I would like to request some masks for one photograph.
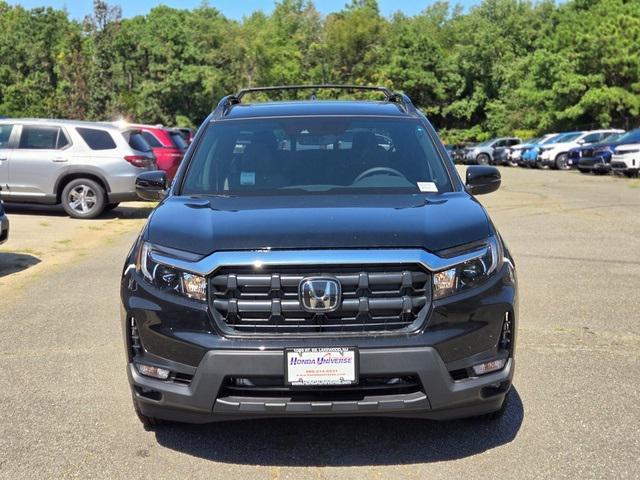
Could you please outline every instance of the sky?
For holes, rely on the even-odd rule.
[[[240,19],[256,10],[261,10],[266,13],[272,12],[274,0],[208,0],[209,5],[217,8],[226,16],[233,19]],[[185,8],[189,9],[197,7],[201,4],[203,0],[166,0],[162,1],[154,0],[109,0],[108,4],[121,4],[124,17],[130,17],[147,13],[153,7],[162,4],[177,8]],[[9,0],[10,4],[19,4],[26,8],[32,8],[46,6],[51,6],[57,8],[66,8],[72,18],[82,20],[84,16],[92,12],[93,0]],[[409,15],[416,14],[437,0],[378,0],[382,15],[389,16],[394,12],[400,10]],[[324,14],[342,9],[351,0],[314,0],[317,9]],[[451,4],[458,3],[466,7],[472,6],[480,2],[480,0],[450,0]]]

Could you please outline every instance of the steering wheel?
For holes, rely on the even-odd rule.
[[[406,178],[404,174],[397,170],[389,167],[375,167],[367,170],[363,172],[357,176],[353,183],[357,183],[363,179],[374,174],[385,172],[397,177]]]

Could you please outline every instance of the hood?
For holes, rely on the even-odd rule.
[[[257,197],[196,197],[170,196],[158,206],[149,219],[146,235],[148,241],[160,245],[202,255],[224,250],[353,248],[420,248],[435,251],[487,238],[490,233],[489,220],[482,206],[464,191],[437,195],[336,195]]]
[[[511,147],[509,147],[513,150],[522,150],[531,148],[536,144],[525,143],[521,143],[523,144],[517,144]]]
[[[640,150],[640,143],[625,143],[617,145],[616,146],[616,151],[627,152],[627,151],[631,151],[635,152],[639,150]]]
[[[599,145],[605,147],[603,146],[608,146],[613,148],[621,146],[630,145],[637,145],[640,143],[637,141],[618,141],[614,142],[605,142]]]
[[[595,143],[587,146],[581,148],[585,149],[590,150],[595,150],[604,149],[610,147],[614,147],[618,145],[618,143],[616,142],[598,142],[600,143]]]

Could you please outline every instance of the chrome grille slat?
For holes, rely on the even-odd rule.
[[[430,275],[419,265],[383,265],[374,264],[358,266],[275,266],[263,267],[258,273],[250,267],[223,267],[209,278],[210,304],[218,325],[226,332],[258,335],[281,334],[301,334],[405,333],[414,329],[430,305]],[[303,309],[298,296],[299,284],[304,278],[318,276],[329,276],[338,280],[342,288],[342,295],[339,307],[336,311],[325,313],[309,312]]]

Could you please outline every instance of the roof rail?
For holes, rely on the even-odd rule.
[[[216,108],[212,114],[214,118],[218,118],[226,114],[231,106],[240,103],[240,99],[233,95],[227,95],[221,99]]]
[[[384,94],[387,101],[392,101],[395,99],[396,95],[387,88],[379,86],[365,86],[351,85],[329,84],[313,84],[309,85],[292,85],[280,86],[258,87],[254,87],[242,89],[234,96],[240,101],[245,94],[259,92],[263,92],[287,90],[301,90],[305,89],[309,90],[328,89],[356,90],[369,91],[378,91]]]
[[[338,84],[312,84],[310,85],[290,85],[259,87],[253,87],[242,89],[235,94],[226,96],[221,99],[212,115],[216,117],[224,116],[232,106],[241,103],[242,97],[247,94],[252,93],[295,90],[314,90],[311,97],[315,98],[315,90],[322,89],[356,90],[363,91],[376,91],[383,94],[386,101],[396,103],[402,106],[407,113],[414,113],[416,109],[411,100],[405,93],[396,93],[385,87],[379,86],[342,85]]]

